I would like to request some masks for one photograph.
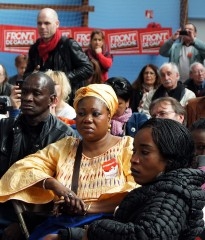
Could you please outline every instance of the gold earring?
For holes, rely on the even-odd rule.
[[[111,122],[108,126],[108,132],[112,131],[111,130]]]

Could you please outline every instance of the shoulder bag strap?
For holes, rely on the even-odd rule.
[[[78,182],[80,169],[80,165],[82,156],[82,141],[80,141],[76,152],[75,160],[74,164],[73,173],[71,185],[71,190],[76,194],[77,194],[78,186]]]

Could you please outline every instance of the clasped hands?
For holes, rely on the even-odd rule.
[[[70,191],[67,195],[63,196],[61,196],[58,200],[54,202],[53,213],[53,214],[57,216],[63,213],[65,213],[71,215],[85,215],[86,213],[86,208],[87,208],[84,202],[79,198],[77,196],[74,192]]]

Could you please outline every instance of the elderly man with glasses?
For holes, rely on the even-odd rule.
[[[205,69],[204,65],[198,62],[194,62],[190,67],[190,78],[185,81],[185,83],[184,83],[187,88],[195,93],[196,97],[198,97],[205,96]]]

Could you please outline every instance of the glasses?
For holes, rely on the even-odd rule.
[[[156,75],[155,74],[154,72],[144,72],[144,75],[150,75],[148,74],[152,75]]]
[[[194,71],[191,73],[196,74],[200,74],[204,73],[204,70],[203,69],[201,70]]]
[[[161,111],[155,114],[151,114],[151,117],[154,118],[158,117],[161,118],[165,118],[169,116],[169,114],[174,113],[176,112],[173,111]]]

